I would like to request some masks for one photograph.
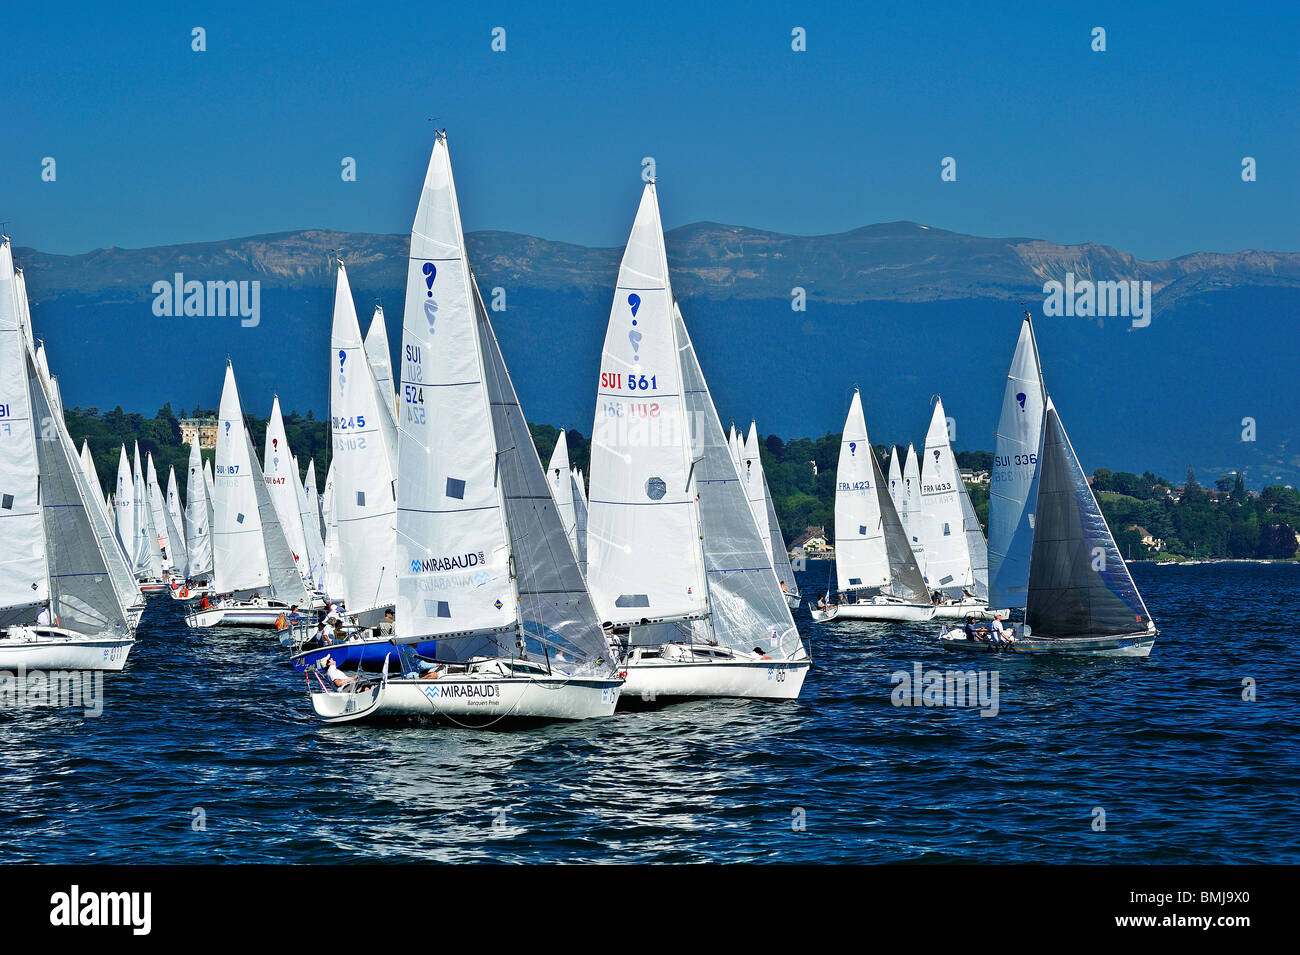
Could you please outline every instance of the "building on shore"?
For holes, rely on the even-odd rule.
[[[207,450],[215,449],[217,440],[218,418],[184,418],[179,420],[182,444],[192,445],[197,441],[199,449]]]

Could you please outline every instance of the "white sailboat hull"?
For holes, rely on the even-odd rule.
[[[924,622],[933,618],[935,608],[931,605],[918,605],[892,602],[874,603],[869,601],[854,603],[839,603],[835,616],[839,619],[848,619],[891,622]]]
[[[839,609],[838,606],[833,605],[825,609],[810,608],[810,612],[814,622],[825,622],[837,618]]]
[[[239,602],[223,607],[214,607],[189,614],[185,618],[187,626],[194,628],[233,627],[259,627],[274,628],[281,617],[287,617],[290,612],[289,607]]]
[[[444,717],[450,720],[471,719],[481,723],[507,719],[578,720],[612,715],[620,695],[621,680],[601,679],[462,676],[434,679],[384,679],[355,692],[350,689],[316,689],[310,694],[315,713],[325,722],[338,723],[398,716]]]
[[[625,698],[638,697],[646,702],[668,698],[698,698],[715,697],[769,699],[796,699],[800,694],[804,680],[810,668],[810,660],[718,660],[710,662],[681,662],[659,659],[643,660],[625,663],[626,677],[622,692]]]
[[[28,671],[45,670],[99,670],[115,672],[123,669],[131,648],[135,641],[131,636],[88,636],[54,627],[13,627],[0,633],[0,670],[12,671],[21,667]]]

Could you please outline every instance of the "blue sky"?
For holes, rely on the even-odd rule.
[[[697,3],[539,4],[134,4],[128,13],[89,4],[10,4],[5,13],[0,165],[0,215],[17,244],[58,252],[202,241],[311,227],[406,233],[432,138],[431,116],[449,130],[466,229],[505,229],[589,245],[622,245],[638,192],[641,157],[656,158],[667,226],[709,220],[801,234],[832,233],[903,218],[967,233],[1111,244],[1149,260],[1197,251],[1300,250],[1297,5],[1103,4],[848,4]],[[1242,157],[1257,159],[1258,182],[1241,182]],[[940,161],[957,158],[957,182],[940,182]],[[341,181],[341,160],[356,158],[358,181]],[[806,28],[807,52],[791,51],[792,28]],[[191,51],[191,28],[205,28],[207,52]],[[1106,53],[1089,49],[1095,26],[1106,28]],[[491,51],[492,29],[506,29],[506,52]],[[41,162],[55,158],[57,181],[41,182]]]

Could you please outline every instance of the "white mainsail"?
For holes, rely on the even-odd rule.
[[[364,341],[365,352],[375,378],[376,384],[383,406],[396,425],[396,406],[391,355],[382,306],[376,305],[372,320]]]
[[[184,504],[180,494],[174,466],[169,466],[169,473],[166,505],[169,519],[168,528],[173,545],[176,549],[173,563],[183,575],[188,564],[187,543],[184,528]]]
[[[567,431],[561,429],[546,472],[549,485],[563,526],[576,556],[581,564],[585,555],[579,552],[576,509],[577,501],[572,472],[569,465],[567,438]]]
[[[895,506],[906,529],[906,521],[907,517],[904,506],[904,486],[902,468],[899,462],[900,448],[896,445],[892,447],[888,471],[889,494]]]
[[[113,510],[117,537],[134,575],[138,575],[141,569],[139,562],[139,545],[140,537],[135,523],[138,516],[138,511],[134,502],[134,480],[124,444],[120,449],[116,489],[113,498]]]
[[[309,461],[304,484],[304,491],[307,496],[308,503],[315,517],[315,526],[318,538],[323,542],[325,531],[325,527],[315,468],[314,458]]]
[[[302,531],[306,548],[306,563],[309,570],[309,579],[313,587],[319,588],[323,585],[324,575],[324,547],[319,528],[319,513],[315,504],[308,499],[304,485],[299,477],[300,473],[298,459],[294,457],[290,475],[292,479],[299,518],[299,526]]]
[[[0,239],[0,625],[34,619],[27,609],[50,598],[37,469],[35,430],[25,361],[26,349],[20,318],[10,242],[7,236]]]
[[[909,443],[903,469],[903,505],[900,511],[900,518],[915,558],[924,573],[926,565],[925,549],[921,533],[922,528],[921,505],[921,483],[919,463],[913,445]]]
[[[921,537],[926,557],[925,572],[927,582],[932,591],[941,591],[951,597],[960,597],[964,589],[972,588],[974,583],[971,562],[960,501],[955,459],[949,442],[947,420],[942,400],[936,398],[920,467]]]
[[[1043,438],[1046,398],[1038,352],[1030,316],[1026,313],[1008,374],[996,436],[994,463],[991,476],[988,551],[990,604],[999,607],[1025,607],[1034,534],[1034,514],[1038,477],[1038,460]]]
[[[213,556],[210,518],[211,505],[199,446],[196,442],[190,446],[187,485],[189,493],[185,511],[185,524],[188,548],[187,578],[195,580],[205,578],[213,572]]]
[[[338,542],[338,527],[335,508],[335,468],[332,460],[327,475],[324,490],[321,497],[322,517],[325,529],[324,541],[325,576],[323,589],[335,602],[342,597],[345,587],[342,565],[343,561]]]
[[[312,572],[296,491],[297,476],[296,467],[287,438],[278,396],[274,396],[272,408],[266,431],[263,458],[263,474],[266,487],[300,575],[310,577]]]
[[[838,587],[842,591],[884,588],[890,581],[890,570],[877,491],[874,485],[873,453],[869,441],[859,391],[855,389],[843,431],[838,463],[835,502],[835,550]]]
[[[391,429],[392,419],[379,406],[379,391],[365,351],[345,267],[339,261],[331,338],[331,387],[330,392],[335,493],[334,498],[343,589],[340,595],[353,615],[393,606],[397,598],[396,501],[395,475],[391,467],[396,453],[387,446],[386,430]]]
[[[691,475],[694,463],[682,388],[678,348],[673,321],[673,302],[654,183],[647,183],[622,260],[602,354],[591,449],[588,539],[588,581],[602,619],[618,625],[654,619],[702,616],[708,607],[699,535],[699,513]]]
[[[214,520],[212,534],[214,566],[213,589],[218,594],[233,594],[265,589],[270,586],[270,576],[263,537],[257,490],[250,456],[251,448],[244,424],[242,410],[232,367],[228,363],[220,402],[213,495]]]

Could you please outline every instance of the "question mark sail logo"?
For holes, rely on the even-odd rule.
[[[633,317],[635,317],[641,304],[641,297],[634,293],[628,296],[628,301]]]
[[[1016,394],[1016,398],[1022,411],[1025,409],[1026,398],[1026,394],[1022,392]]]
[[[639,345],[643,337],[642,333],[634,329],[629,332],[628,337],[634,352],[634,360],[639,360]]]
[[[850,442],[850,446],[851,456],[855,456],[856,452],[856,442]]]
[[[343,371],[346,360],[346,350],[340,350],[338,354],[339,356],[340,369],[340,373],[344,372]]]
[[[273,446],[273,451],[278,453],[278,438],[272,438]]]
[[[432,298],[432,288],[436,274],[436,267],[432,262],[426,262],[422,268],[422,273],[426,276],[427,296]]]
[[[225,424],[225,432],[228,437],[230,430],[231,426],[231,422],[227,421]]]

